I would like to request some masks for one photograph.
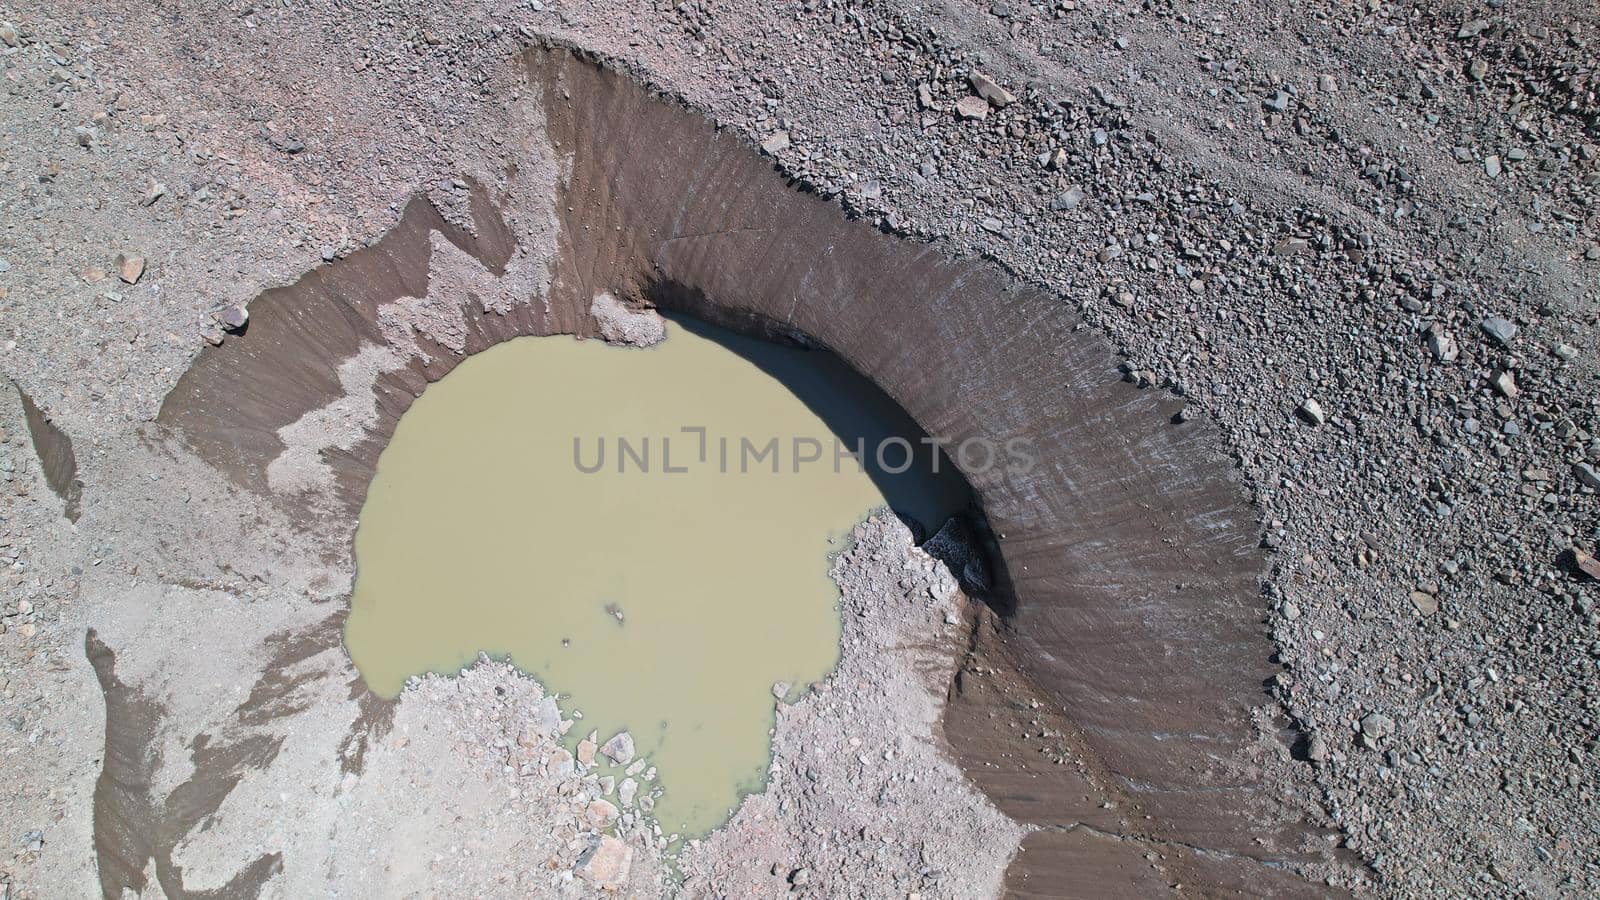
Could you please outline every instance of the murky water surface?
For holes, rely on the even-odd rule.
[[[800,686],[824,677],[836,660],[839,623],[827,554],[869,510],[887,503],[934,528],[966,501],[958,478],[928,476],[930,451],[903,477],[861,471],[848,457],[835,466],[835,447],[864,440],[871,469],[881,440],[897,434],[916,443],[915,428],[900,411],[831,355],[753,341],[696,322],[672,320],[666,342],[643,351],[560,337],[518,339],[477,355],[427,390],[404,417],[381,459],[356,536],[358,573],[346,641],[354,661],[374,691],[393,697],[412,674],[455,671],[483,651],[510,659],[582,712],[568,743],[597,728],[601,741],[627,728],[665,791],[654,808],[664,831],[699,835],[721,823],[744,791],[759,788],[767,766],[776,681]],[[904,448],[891,440],[883,463],[898,469]]]

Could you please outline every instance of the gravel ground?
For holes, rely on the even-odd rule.
[[[1595,330],[1600,247],[1594,200],[1600,185],[1600,14],[1579,2],[1296,4],[879,3],[671,4],[488,3],[461,10],[418,0],[373,5],[318,1],[213,7],[21,2],[4,12],[0,304],[5,373],[76,437],[87,474],[104,480],[215,326],[209,315],[378,236],[419,186],[448,209],[459,178],[510,132],[516,86],[503,61],[533,34],[562,37],[620,58],[756,141],[800,182],[883,226],[981,255],[1052,288],[1123,350],[1128,380],[1186,396],[1192,413],[1217,419],[1262,512],[1276,565],[1263,589],[1284,670],[1274,690],[1298,726],[1327,810],[1385,893],[1600,893],[1600,817],[1595,814],[1599,638],[1594,587],[1567,555],[1597,542]],[[2,552],[9,561],[1,649],[7,822],[17,884],[85,814],[53,773],[94,769],[94,685],[82,678],[81,573],[104,555],[67,524],[35,473],[19,416],[7,408]],[[145,259],[135,284],[119,278],[118,253]]]

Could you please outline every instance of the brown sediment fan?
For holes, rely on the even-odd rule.
[[[543,97],[550,141],[568,163],[556,209],[563,228],[550,299],[508,314],[470,313],[468,353],[520,334],[593,333],[589,304],[600,290],[671,306],[736,327],[801,334],[839,353],[942,440],[1025,438],[1040,458],[1030,471],[1001,468],[967,472],[998,540],[1006,616],[977,634],[973,653],[1011,679],[1001,694],[958,683],[947,713],[947,735],[970,776],[1016,819],[1040,825],[1007,875],[1017,894],[1101,896],[1173,887],[1295,894],[1313,887],[1289,872],[1322,837],[1290,800],[1288,778],[1264,775],[1254,708],[1273,705],[1261,686],[1274,673],[1259,587],[1263,566],[1255,517],[1206,425],[1171,421],[1179,401],[1121,381],[1111,349],[1058,298],[1018,281],[991,264],[952,258],[939,246],[896,238],[844,217],[838,206],[789,186],[742,138],[577,50],[549,46],[525,53],[529,79]],[[381,303],[426,292],[430,231],[437,231],[493,269],[503,266],[513,249],[499,214],[482,190],[474,188],[475,235],[455,228],[419,199],[383,241],[252,302],[248,333],[202,354],[165,403],[160,419],[242,483],[265,491],[265,467],[282,449],[276,430],[340,396],[336,367],[366,343],[383,343],[375,314]],[[383,445],[412,399],[462,358],[442,350],[428,368],[419,363],[379,379],[380,419],[369,441],[332,457],[342,512],[353,522]],[[1024,694],[1074,748],[1075,766],[1051,766],[1011,727]]]

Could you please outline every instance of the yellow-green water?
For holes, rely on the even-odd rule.
[[[653,810],[665,833],[703,834],[722,822],[743,792],[760,788],[768,760],[776,681],[801,686],[826,676],[837,659],[838,592],[828,577],[828,553],[871,508],[891,503],[933,529],[966,500],[958,478],[930,478],[920,465],[899,480],[832,463],[835,438],[865,439],[868,452],[885,435],[914,433],[902,414],[830,355],[749,340],[699,323],[672,320],[664,343],[642,351],[561,337],[517,339],[475,356],[426,391],[407,412],[379,462],[355,539],[358,571],[346,637],[352,659],[377,694],[395,696],[412,674],[455,671],[482,652],[509,658],[585,715],[571,730],[569,743],[597,728],[602,742],[620,729],[629,730],[665,792]],[[823,448],[823,462],[795,464],[794,437],[816,439]],[[778,473],[769,457],[750,462],[772,437],[778,438]],[[619,474],[619,437],[633,449]],[[604,466],[592,475],[579,468],[593,466],[604,443]]]

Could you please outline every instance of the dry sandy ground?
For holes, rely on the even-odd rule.
[[[209,7],[25,2],[5,10],[1,308],[4,372],[74,437],[87,501],[75,526],[43,482],[15,396],[0,391],[0,556],[8,563],[0,651],[6,876],[14,896],[83,895],[97,882],[88,819],[104,752],[102,685],[85,658],[86,626],[119,652],[115,677],[224,730],[170,737],[157,778],[181,784],[185,760],[209,747],[238,755],[320,753],[310,735],[352,734],[349,720],[286,726],[239,720],[278,648],[263,642],[285,624],[324,634],[348,569],[268,509],[166,446],[147,424],[215,326],[210,315],[379,237],[418,190],[448,214],[499,147],[530,140],[511,55],[532,34],[560,35],[624,58],[771,150],[786,170],[868,219],[985,255],[1054,289],[1125,351],[1129,380],[1179,393],[1219,424],[1262,513],[1275,563],[1263,601],[1285,670],[1273,690],[1307,737],[1299,753],[1329,816],[1383,893],[1593,894],[1600,889],[1600,817],[1595,813],[1599,639],[1593,589],[1565,553],[1595,547],[1598,479],[1594,366],[1597,260],[1596,22],[1593,7],[1577,4],[1006,4],[485,4],[463,9],[416,1],[350,6],[320,2]],[[171,809],[169,833],[150,836],[178,883],[219,888],[257,854],[330,833],[335,792],[354,812],[327,869],[292,882],[428,892],[438,874],[494,885],[519,832],[490,821],[513,793],[470,767],[431,763],[448,737],[417,738],[413,755],[382,741],[365,750],[386,774],[365,787],[279,798],[275,813]],[[450,797],[474,843],[393,859],[391,811],[413,807],[419,823],[446,813],[416,798]],[[354,715],[336,642],[284,661],[286,676],[329,693],[289,704]],[[952,69],[979,63],[1021,99],[1007,113],[963,123],[952,106],[971,89]],[[182,665],[155,672],[141,646],[185,649]],[[118,279],[119,252],[147,260],[135,284]],[[827,853],[802,834],[773,837],[796,854]],[[174,830],[204,820],[214,827],[191,842]],[[264,797],[246,781],[231,804]],[[393,729],[428,718],[401,708]]]

